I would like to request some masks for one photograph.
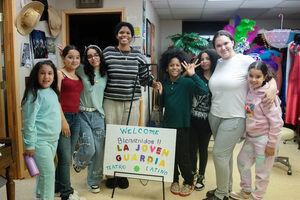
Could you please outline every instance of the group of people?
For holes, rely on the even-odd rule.
[[[71,186],[70,177],[70,164],[73,156],[73,166],[75,171],[79,172],[84,168],[88,167],[87,182],[90,187],[91,192],[96,193],[100,192],[100,186],[103,176],[103,164],[105,133],[105,122],[111,124],[119,124],[126,125],[132,94],[134,90],[134,97],[128,125],[137,125],[139,117],[139,99],[141,95],[141,85],[149,84],[148,80],[150,76],[143,65],[147,63],[145,57],[139,52],[130,47],[130,43],[135,34],[132,24],[125,22],[120,22],[115,28],[115,36],[118,41],[118,46],[109,46],[103,51],[96,45],[89,45],[84,52],[82,65],[79,50],[74,45],[69,45],[64,48],[59,47],[64,66],[58,70],[51,61],[45,61],[39,62],[33,67],[28,80],[22,101],[23,117],[23,139],[25,146],[25,155],[33,156],[41,173],[37,176],[35,193],[36,199],[51,200],[56,196],[60,196],[62,200],[84,200]],[[116,182],[113,178],[108,177],[106,185],[111,188],[116,187],[127,188],[129,183],[127,178],[117,178]],[[54,158],[57,152],[58,163],[55,169]],[[75,147],[78,142],[79,148],[75,152]]]
[[[183,196],[188,196],[195,190],[204,190],[205,169],[207,162],[207,150],[209,141],[212,133],[214,139],[213,154],[216,176],[216,188],[207,192],[205,200],[226,200],[230,197],[239,200],[253,199],[258,200],[263,199],[269,180],[270,173],[274,162],[276,150],[279,144],[281,128],[283,123],[279,99],[276,95],[277,89],[274,72],[263,61],[256,61],[249,56],[235,53],[234,48],[234,38],[229,32],[221,30],[215,34],[212,42],[215,50],[210,49],[202,51],[196,61],[188,65],[185,53],[180,50],[168,50],[162,54],[160,65],[168,75],[168,79],[162,83],[158,82],[154,85],[160,95],[160,104],[165,108],[162,125],[164,127],[177,129],[175,161],[173,182],[170,189],[173,194]],[[237,192],[232,192],[233,150],[238,141],[245,135],[245,142],[238,156],[238,167],[241,178],[241,190]],[[251,167],[255,163],[256,170],[255,190],[251,184]],[[179,183],[179,173],[178,166],[184,180],[182,187]],[[199,149],[199,168],[197,171],[197,153]],[[197,178],[194,184],[195,177]]]
[[[214,139],[213,155],[216,172],[217,189],[207,192],[207,200],[228,199],[229,195],[237,199],[262,199],[265,192],[279,139],[282,123],[278,98],[276,96],[276,85],[273,74],[264,62],[254,62],[253,58],[234,53],[234,39],[227,31],[218,31],[213,40],[214,49],[208,49],[201,52],[196,61],[188,62],[187,55],[181,50],[168,50],[161,55],[160,66],[168,75],[168,79],[162,82],[152,82],[151,76],[143,65],[147,62],[142,54],[129,45],[135,33],[133,27],[129,22],[120,22],[115,28],[114,34],[118,42],[118,46],[109,46],[102,51],[97,45],[90,45],[84,50],[82,65],[79,51],[73,44],[60,49],[64,66],[58,70],[51,61],[43,61],[36,64],[31,71],[22,100],[23,118],[23,138],[25,146],[25,155],[33,156],[40,171],[36,179],[35,199],[53,200],[55,196],[60,196],[62,200],[85,200],[71,187],[70,174],[70,164],[73,158],[73,168],[77,173],[88,167],[87,182],[92,193],[100,193],[100,184],[103,178],[103,164],[105,133],[105,124],[138,125],[139,115],[139,99],[141,95],[141,86],[148,84],[159,91],[159,104],[165,108],[162,127],[177,129],[174,175],[171,192],[183,196],[189,196],[194,190],[203,190],[207,160],[207,149],[212,132]],[[246,129],[246,140],[238,158],[238,165],[241,176],[241,192],[232,192],[232,155],[235,145],[243,135]],[[110,188],[119,187],[124,189],[129,187],[128,179],[123,177],[119,178],[107,177],[106,186]],[[250,167],[256,162],[256,189],[252,191]],[[180,172],[184,180],[183,185],[178,184]],[[58,162],[55,169],[54,158],[57,153]],[[197,171],[197,157],[198,149],[200,159]],[[78,148],[75,152],[75,147],[78,142]],[[193,177],[197,177],[196,183]]]

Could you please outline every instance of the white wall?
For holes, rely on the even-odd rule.
[[[150,1],[148,0],[146,0],[145,11],[146,9],[146,17],[155,27],[155,33],[154,49],[155,53],[153,56],[155,61],[151,64],[156,64],[158,63],[160,46],[160,39],[159,35],[160,29],[160,22],[159,18]],[[148,90],[147,86],[145,91],[143,88],[142,92],[143,98],[143,111],[144,126],[146,126],[149,120],[148,97],[148,93],[147,88]],[[152,108],[152,94],[153,90],[150,86],[150,108]],[[151,61],[150,57],[147,58],[149,64]]]
[[[155,41],[154,45],[155,53],[155,62],[156,64],[159,58],[158,56],[160,52],[160,20],[157,14],[150,1],[148,0],[146,2],[146,17],[153,25],[154,23],[155,29]]]
[[[160,23],[161,28],[160,29],[160,45],[161,43],[160,52],[159,56],[160,55],[165,51],[167,50],[169,46],[173,45],[171,39],[167,38],[168,36],[179,33],[180,35],[182,32],[182,20],[161,20]]]

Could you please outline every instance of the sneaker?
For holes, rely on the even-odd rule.
[[[117,180],[116,179],[118,178],[107,178],[106,183],[106,187],[109,188],[113,189],[114,188],[118,186]]]
[[[180,194],[180,187],[178,182],[173,182],[171,185],[170,191],[174,194],[176,195]]]
[[[216,189],[212,190],[211,190],[206,193],[206,197],[213,197],[215,193]],[[230,193],[231,193],[230,189],[229,192]]]
[[[60,197],[61,193],[59,192],[55,192],[54,197]]]
[[[206,199],[201,199],[204,200],[229,200],[229,198],[225,196],[224,198],[223,196],[223,199],[218,198],[217,196],[213,195],[213,196],[205,198]]]
[[[128,188],[129,186],[129,182],[127,178],[125,177],[119,177],[118,176],[117,181],[119,188],[124,189]]]
[[[195,185],[195,189],[196,191],[200,191],[204,189],[205,188],[204,181],[204,176],[202,175],[200,175],[199,178],[198,177]]]
[[[251,192],[247,192],[243,190],[238,191],[240,192],[231,192],[230,195],[231,198],[237,200],[248,200],[250,198],[251,194]]]
[[[193,171],[192,170],[192,174],[194,178],[195,181],[198,177],[198,175],[197,170]]]
[[[75,158],[77,151],[74,151],[73,155],[72,158],[73,156],[73,161],[72,165],[74,170],[75,170],[76,173],[79,173],[81,170],[81,168],[75,164]]]
[[[90,191],[93,193],[99,193],[100,191],[100,187],[97,185],[94,185],[90,186]]]
[[[85,198],[81,197],[79,197],[77,193],[74,192],[73,194],[70,194],[68,200],[87,200]],[[99,191],[100,191],[100,190],[99,189]]]
[[[206,197],[213,197],[215,193],[216,189],[212,190],[210,190],[206,193]]]
[[[192,193],[194,189],[194,185],[192,185],[184,184],[182,188],[180,190],[180,194],[178,195],[183,196],[188,196]]]

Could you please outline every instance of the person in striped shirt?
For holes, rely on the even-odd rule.
[[[103,50],[103,55],[107,65],[107,72],[108,76],[107,85],[104,94],[104,100],[103,104],[106,117],[105,119],[107,124],[113,124],[126,125],[133,93],[134,93],[131,111],[128,125],[132,125],[134,126],[138,125],[139,117],[139,100],[141,96],[141,87],[151,83],[152,77],[147,70],[146,59],[144,55],[130,46],[131,41],[134,36],[134,30],[132,24],[125,22],[121,22],[116,25],[114,34],[118,42],[118,46],[109,46]],[[128,187],[129,183],[127,178],[117,178],[117,185],[115,185],[115,179],[111,178],[108,178],[106,184],[107,188],[113,188],[117,186],[124,189]]]

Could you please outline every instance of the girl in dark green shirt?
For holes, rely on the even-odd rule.
[[[154,88],[158,90],[160,95],[160,103],[165,109],[163,119],[162,126],[166,128],[176,128],[177,130],[176,146],[175,161],[173,182],[171,186],[171,193],[182,196],[187,196],[191,194],[194,189],[193,177],[189,155],[189,133],[191,110],[193,95],[196,94],[203,95],[208,93],[208,89],[206,85],[195,73],[195,68],[200,65],[195,63],[189,64],[185,61],[187,57],[184,51],[173,49],[165,52],[163,54],[160,61],[160,65],[165,72],[167,73],[169,78],[161,84],[160,82],[155,82]],[[179,187],[179,175],[178,166],[184,179],[183,186]],[[186,73],[190,78],[185,78],[181,77],[182,70],[184,66]]]

